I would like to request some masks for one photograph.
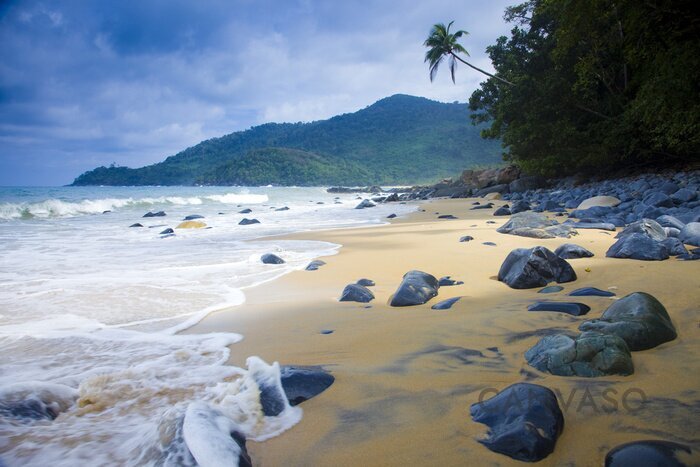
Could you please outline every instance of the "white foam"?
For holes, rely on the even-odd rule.
[[[183,435],[188,448],[200,467],[225,467],[238,466],[242,449],[231,436],[231,432],[236,431],[236,427],[232,420],[226,417],[220,412],[214,409],[204,402],[197,401],[189,404],[186,411],[183,424]]]
[[[269,197],[267,195],[249,194],[243,194],[230,193],[222,195],[214,195],[208,196],[205,198],[222,203],[229,204],[260,204],[269,201]]]

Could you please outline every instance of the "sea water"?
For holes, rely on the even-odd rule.
[[[312,258],[334,254],[340,246],[328,243],[260,238],[294,232],[380,223],[389,213],[405,214],[413,207],[394,204],[359,210],[353,208],[360,202],[355,194],[330,195],[324,188],[237,187],[58,187],[54,188],[0,188],[0,465],[195,465],[187,440],[196,449],[198,460],[216,458],[217,434],[206,432],[218,428],[222,442],[230,442],[224,419],[250,439],[262,440],[282,433],[301,419],[301,409],[289,406],[277,417],[262,417],[251,372],[275,375],[278,368],[252,357],[246,370],[225,364],[243,336],[231,333],[178,335],[211,312],[245,306],[245,290],[305,266]],[[178,224],[189,215],[200,215],[207,228],[177,229]],[[272,252],[287,261],[280,265],[263,265],[259,256]],[[16,416],[23,403],[45,417]],[[258,219],[260,224],[238,225],[244,217]],[[165,217],[141,217],[147,212],[165,211]],[[176,235],[160,234],[171,227]],[[203,418],[203,414],[217,414],[211,419]]]

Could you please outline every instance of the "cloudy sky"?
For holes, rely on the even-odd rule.
[[[477,65],[491,70],[484,48],[510,29],[502,20],[504,7],[517,1],[493,0],[257,0],[63,0],[25,1],[1,0],[0,11],[0,185],[65,185],[85,170],[112,163],[134,167],[151,164],[203,140],[267,122],[312,121],[359,110],[384,97],[401,92],[442,101],[465,101],[484,77],[465,67],[458,69],[456,86],[451,83],[446,69],[430,84],[422,43],[433,23],[454,21],[457,28],[469,30],[470,35],[461,41]]]

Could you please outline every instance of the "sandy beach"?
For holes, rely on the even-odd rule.
[[[493,210],[470,210],[475,199],[440,199],[422,203],[418,212],[379,227],[321,231],[268,239],[272,245],[286,239],[326,241],[342,245],[337,255],[320,258],[328,263],[316,271],[295,271],[276,280],[245,291],[246,301],[244,305],[211,315],[186,332],[234,331],[245,336],[243,341],[232,346],[230,363],[242,367],[251,354],[280,364],[323,365],[337,380],[327,391],[303,403],[303,420],[284,434],[264,442],[247,442],[254,465],[515,465],[521,463],[489,450],[477,441],[487,433],[487,426],[471,421],[469,406],[516,382],[529,381],[556,391],[566,424],[555,451],[539,465],[603,465],[606,452],[621,443],[645,439],[662,439],[700,448],[700,422],[696,416],[700,403],[700,279],[700,261],[646,261],[606,258],[604,253],[614,241],[614,232],[583,230],[570,239],[531,239],[495,232],[509,217],[493,217]],[[654,295],[668,310],[679,337],[653,349],[632,353],[636,372],[630,376],[590,378],[552,376],[529,367],[523,355],[549,329],[575,333],[581,320],[598,317],[613,301],[638,290]],[[554,295],[537,294],[538,289],[514,290],[495,279],[501,264],[511,249],[541,245],[553,250],[563,243],[575,243],[593,251],[595,257],[569,260],[579,278]],[[423,305],[399,308],[387,305],[405,273],[415,268],[438,277],[449,276],[465,284],[439,288],[439,295]],[[586,317],[549,312],[528,312],[527,305],[541,299],[583,302],[592,308]],[[373,279],[375,299],[368,304],[337,301],[344,286],[362,278]],[[588,286],[613,291],[617,297],[566,297],[571,290]],[[449,310],[430,309],[438,301],[457,296],[463,297]],[[456,215],[456,220],[437,219],[438,213]],[[463,235],[473,235],[474,241],[458,242]],[[688,459],[689,465],[698,465],[700,459]]]

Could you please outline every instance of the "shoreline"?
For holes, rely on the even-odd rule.
[[[244,335],[244,340],[231,346],[230,364],[243,366],[247,357],[255,354],[271,363],[326,366],[337,379],[332,387],[301,405],[305,415],[298,425],[271,440],[248,443],[249,454],[257,465],[344,465],[353,462],[388,465],[411,463],[454,465],[476,460],[484,464],[514,465],[519,462],[490,451],[476,441],[488,431],[485,426],[472,421],[468,410],[484,390],[500,390],[514,382],[531,381],[559,391],[561,400],[572,402],[565,411],[565,428],[554,453],[540,462],[545,466],[572,462],[581,465],[602,465],[606,452],[621,443],[642,439],[661,438],[698,447],[697,422],[690,421],[689,409],[699,402],[697,379],[683,377],[696,371],[692,361],[700,355],[700,337],[695,306],[700,293],[698,263],[671,260],[650,262],[605,258],[605,251],[614,241],[614,232],[583,230],[570,239],[531,239],[494,232],[509,217],[494,217],[491,210],[469,211],[473,199],[435,199],[419,203],[422,209],[382,225],[324,230],[275,236],[275,240],[318,240],[342,245],[336,255],[321,257],[327,264],[315,271],[296,270],[246,291],[246,302],[238,307],[212,313],[184,333],[233,332]],[[527,305],[538,299],[564,300],[567,292],[587,285],[610,289],[620,298],[637,290],[651,293],[666,306],[680,337],[655,349],[634,353],[635,374],[627,377],[614,376],[598,378],[559,377],[538,372],[526,364],[522,353],[538,341],[537,331],[553,328],[574,331],[582,320],[598,317],[613,301],[602,297],[576,297],[592,308],[586,317],[527,312]],[[514,248],[542,245],[552,250],[564,243],[576,243],[596,253],[594,257],[570,260],[579,280],[564,285],[564,291],[543,297],[536,289],[514,290],[494,279],[505,256]],[[413,269],[466,282],[462,285],[440,288],[438,296],[422,306],[391,308],[386,303],[406,272]],[[613,388],[619,396],[643,393],[647,400],[659,401],[635,411],[623,410],[622,399],[610,414],[584,403],[586,391],[602,407],[601,389]],[[344,286],[365,277],[377,283],[371,289],[377,298],[369,304],[337,302]],[[431,310],[431,305],[454,296],[464,296],[449,310]],[[458,216],[457,220],[438,220],[436,212]],[[465,244],[457,241],[461,235],[472,235],[474,240]],[[331,335],[319,334],[322,329],[335,330]],[[487,241],[496,242],[496,247],[481,244]]]

